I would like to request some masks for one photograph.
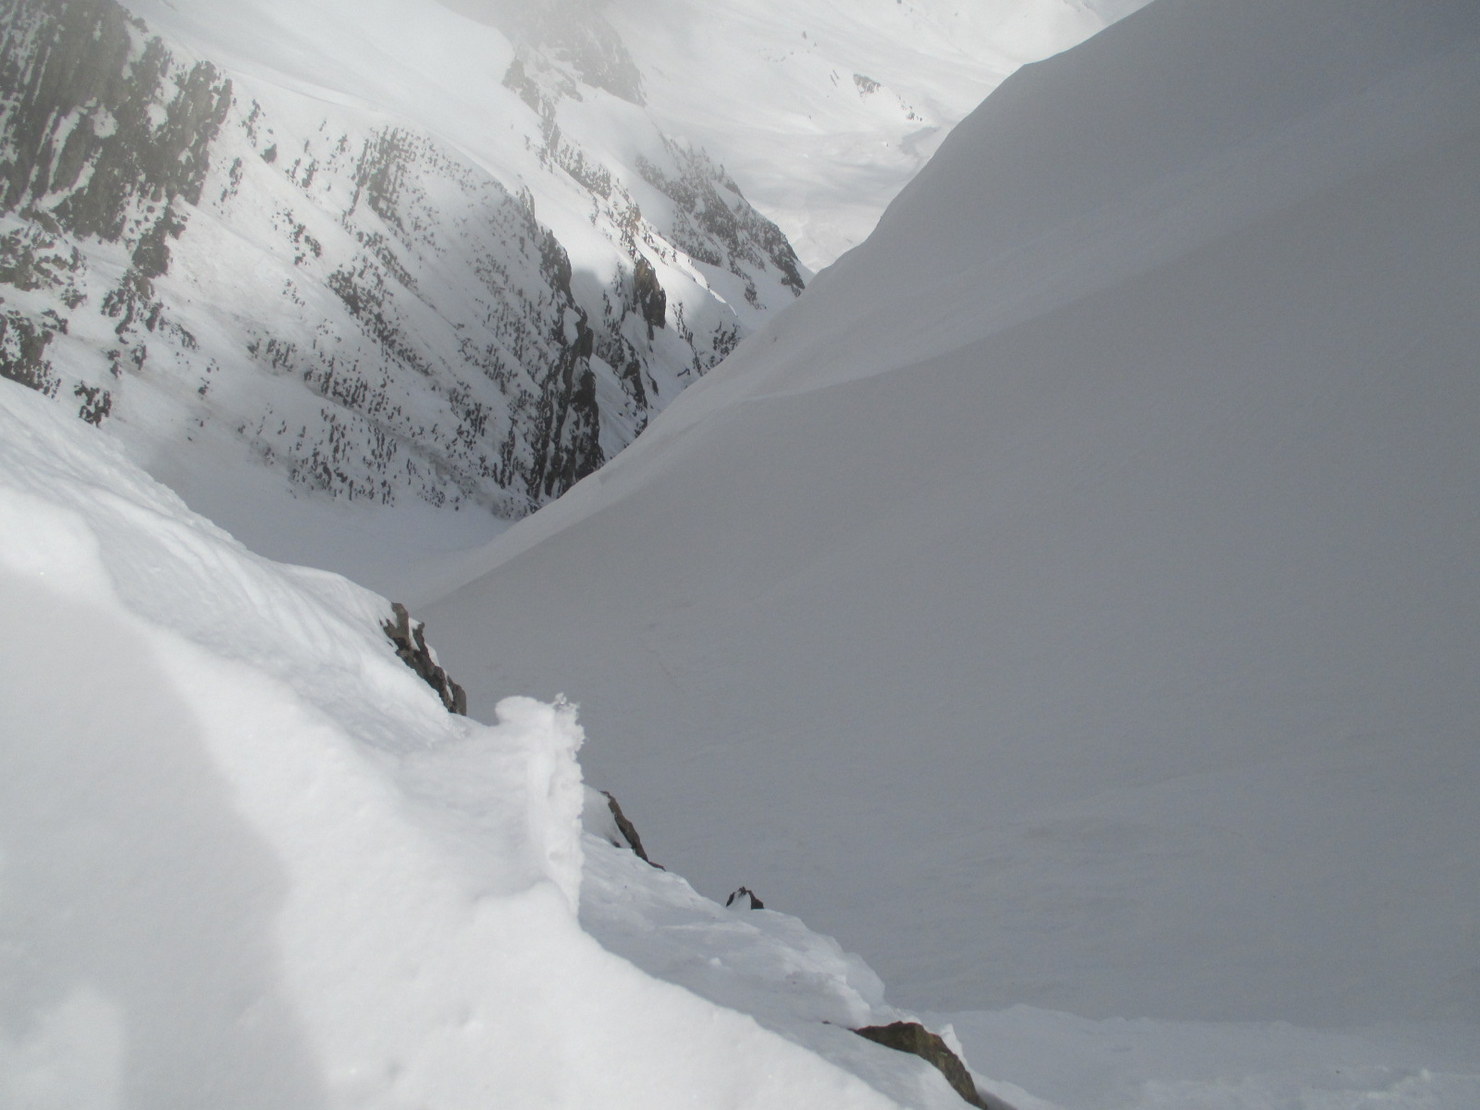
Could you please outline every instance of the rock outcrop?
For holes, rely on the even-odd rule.
[[[727,897],[725,906],[740,909],[746,909],[757,910],[765,908],[764,902],[752,891],[747,886],[741,886]]]
[[[426,642],[424,624],[411,618],[405,605],[396,601],[392,606],[392,618],[382,623],[382,629],[394,647],[397,656],[435,691],[449,712],[460,715],[467,715],[467,701],[464,689],[450,677],[440,665],[435,654]]]
[[[964,1063],[939,1035],[933,1033],[917,1022],[899,1021],[887,1025],[856,1028],[852,1031],[874,1042],[899,1051],[911,1053],[920,1057],[940,1071],[956,1092],[969,1104],[984,1110],[1011,1110],[1003,1102],[980,1093]]]

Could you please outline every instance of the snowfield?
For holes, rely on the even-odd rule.
[[[755,204],[782,227],[806,264],[819,271],[865,239],[892,198],[925,164],[951,130],[1015,69],[1068,48],[1145,3],[1141,0],[1007,0],[967,4],[938,0],[753,0],[716,5],[702,0],[613,0],[605,9],[641,67],[653,115],[672,133],[688,135],[721,158]],[[480,0],[447,0],[471,8]]]
[[[518,1107],[956,1107],[964,1104],[926,1064],[855,1037],[846,1026],[910,1018],[886,1004],[883,984],[861,959],[782,912],[726,909],[611,842],[613,826],[575,761],[584,737],[572,706],[506,697],[492,726],[449,715],[378,634],[389,604],[337,576],[274,564],[253,555],[129,464],[117,446],[14,383],[0,386],[0,596],[16,625],[3,650],[0,767],[0,1105],[9,1110],[104,1110],[142,1105],[299,1108],[490,1104]],[[1103,1020],[1020,1007],[926,1018],[972,1061],[991,1063],[979,1086],[1021,1110],[1466,1108],[1480,1099],[1474,1025],[1429,1023],[1341,1033],[1300,1030],[1284,1023],[1231,1025]]]

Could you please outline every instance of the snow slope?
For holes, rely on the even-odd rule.
[[[1480,510],[1480,316],[1480,9],[1463,0],[1404,7],[1368,0],[1159,0],[1068,53],[1016,73],[958,128],[865,244],[818,279],[803,299],[681,399],[618,461],[503,537],[425,595],[444,652],[472,690],[569,694],[593,734],[585,763],[641,814],[665,858],[711,895],[744,884],[855,945],[907,1001],[947,1011],[1025,1005],[1101,1018],[1289,1022],[1325,1027],[1436,1020],[1480,1023],[1480,809],[1480,685]]]
[[[270,563],[237,544],[127,462],[111,436],[93,432],[16,383],[0,382],[0,597],[14,624],[0,651],[0,1106],[15,1110],[139,1107],[364,1108],[422,1106],[592,1107],[961,1106],[943,1078],[918,1059],[868,1043],[844,1026],[896,1020],[877,978],[861,961],[782,914],[727,911],[698,897],[682,880],[582,832],[581,730],[570,707],[505,698],[491,726],[453,715],[395,655],[380,630],[389,603],[334,575]]]
[[[807,266],[818,271],[866,237],[889,201],[929,158],[945,135],[1016,67],[1065,49],[1142,4],[1144,0],[1007,0],[964,5],[950,0],[740,0],[719,5],[699,0],[539,0],[533,4],[498,0],[442,0],[452,8],[507,27],[541,17],[565,25],[603,23],[628,51],[648,110],[666,132],[702,146],[725,165],[755,205],[781,226]]]
[[[1045,1101],[1041,1104],[1023,1098],[1019,1106],[1063,1107],[1067,1110],[1278,1110],[1468,1110],[1480,1103],[1480,1056],[1474,1024],[1395,1025],[1316,1031],[1281,1023],[1199,1023],[1117,1019],[1094,1020],[1017,1005],[1001,1012],[950,1015],[957,1035],[966,1044],[971,1059]]]

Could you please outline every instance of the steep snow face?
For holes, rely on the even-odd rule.
[[[897,1020],[868,967],[781,913],[752,913],[753,924],[696,895],[684,882],[582,833],[581,730],[570,707],[507,697],[490,725],[447,714],[433,691],[396,658],[380,629],[390,604],[336,576],[274,564],[247,551],[129,463],[115,442],[12,383],[0,381],[0,599],[14,625],[0,652],[0,1106],[51,1110],[148,1106],[326,1108],[501,1105],[515,1107],[954,1107],[961,1101],[923,1061],[869,1044],[844,1026]],[[587,928],[646,969],[601,948]]]
[[[593,732],[586,763],[646,818],[644,832],[711,895],[746,881],[776,905],[849,936],[907,999],[946,1009],[1024,1003],[1093,1015],[1350,1022],[1480,1016],[1473,924],[1480,916],[1480,812],[1470,803],[1480,777],[1479,578],[1480,384],[1480,262],[1480,9],[1462,0],[1400,10],[1388,3],[1175,0],[1136,13],[1075,50],[1016,74],[964,123],[862,247],[816,281],[805,299],[684,396],[617,463],[507,534],[428,612],[470,688],[569,694]]]
[[[936,149],[944,135],[1016,67],[1070,47],[1145,1],[1084,3],[1065,0],[1013,0],[968,4],[939,0],[866,0],[844,4],[826,0],[749,0],[720,4],[697,0],[551,0],[513,5],[496,0],[443,0],[452,7],[547,40],[565,34],[565,51],[586,58],[588,70],[615,76],[609,87],[632,87],[668,133],[687,137],[717,156],[743,185],[747,197],[783,228],[807,266],[819,271],[866,236],[889,201]],[[637,83],[599,47],[599,40],[621,43]],[[581,44],[568,41],[576,28],[586,36]]]
[[[769,311],[792,301],[803,282],[785,235],[748,205],[731,178],[702,152],[668,138],[641,107],[585,80],[558,52],[530,50],[429,0],[391,4],[191,3],[31,0],[6,7],[0,70],[0,372],[125,432],[140,459],[225,523],[292,550],[272,519],[287,496],[265,479],[230,478],[233,496],[199,475],[266,465],[296,492],[367,505],[422,503],[512,520],[557,495],[630,442],[657,411],[718,360]]]

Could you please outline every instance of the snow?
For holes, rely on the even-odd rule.
[[[13,621],[0,669],[0,1106],[37,1110],[102,1110],[137,1105],[292,1108],[478,1104],[491,1097],[504,1106],[908,1106],[946,1110],[962,1103],[924,1063],[866,1042],[844,1027],[909,1018],[886,1004],[882,982],[859,957],[776,910],[728,910],[610,843],[609,810],[578,817],[589,795],[574,758],[584,736],[571,705],[505,698],[492,727],[449,716],[377,636],[386,603],[336,576],[272,564],[246,551],[128,463],[115,443],[13,383],[0,386],[0,595]],[[927,1015],[927,1021],[984,1071],[979,1083],[1022,1110],[1159,1107],[1462,1110],[1480,1097],[1473,1025],[1432,1023],[1320,1032],[1277,1022],[1236,1025],[1088,1018],[1019,1006],[1004,1011]]]
[[[246,551],[128,463],[115,443],[9,381],[0,385],[0,590],[13,626],[3,649],[0,737],[0,1106],[33,1109],[148,1105],[361,1108],[419,1105],[614,1106],[897,1105],[879,1089],[930,1090],[908,1058],[889,1053],[860,1080],[753,1018],[648,975],[598,945],[577,920],[577,901],[596,914],[617,892],[600,871],[581,890],[584,852],[616,852],[581,832],[580,727],[570,706],[504,698],[493,726],[451,716],[380,638],[388,603],[336,576],[273,564]],[[770,958],[803,970],[824,1014],[835,968],[863,975],[829,943],[794,924],[770,943]],[[702,904],[685,883],[638,865],[620,881],[650,912]],[[723,912],[712,906],[688,944],[726,932]],[[939,1092],[913,1105],[950,1105]],[[724,966],[727,947],[704,954]]]
[[[1462,1],[1400,11],[1384,3],[1170,0],[1135,13],[1075,50],[1018,72],[957,129],[868,240],[664,414],[631,450],[419,597],[451,664],[471,690],[563,691],[582,703],[586,766],[639,814],[653,852],[716,898],[742,883],[858,950],[905,1003],[941,1012],[1058,1012],[1089,1022],[1146,1019],[1175,1041],[1188,1024],[1250,1023],[1270,1054],[1285,1023],[1316,1040],[1330,1030],[1396,1026],[1413,1050],[1382,1041],[1344,1095],[1269,1056],[1277,1080],[1186,1074],[1207,1105],[1472,1105],[1480,998],[1474,924],[1480,917],[1479,748],[1480,576],[1477,332],[1480,10]],[[1446,1065],[1426,1035],[1439,1021],[1468,1030],[1470,1049]]]
[[[637,63],[650,112],[664,130],[708,150],[730,170],[748,199],[783,228],[805,265],[819,271],[868,236],[888,202],[926,162],[945,135],[1015,68],[1070,47],[1145,1],[1082,4],[1063,0],[1013,0],[965,5],[944,0],[857,0],[844,4],[829,0],[758,0],[721,4],[692,0],[615,0],[601,8]],[[500,21],[497,0],[446,0],[452,8]],[[545,0],[544,7],[563,10],[560,0]]]
[[[1091,1020],[1062,1013],[1019,1006],[1000,1012],[949,1015],[972,1060],[990,1066],[1004,1094],[1018,1087],[1034,1093],[1014,1100],[1019,1110],[1090,1107],[1100,1110],[1268,1110],[1273,1107],[1306,1110],[1369,1110],[1374,1107],[1464,1108],[1480,1102],[1474,1026],[1372,1027],[1328,1031],[1310,1030],[1283,1023],[1207,1024],[1118,1019]]]
[[[126,195],[128,233],[116,244],[55,230],[27,210],[0,217],[13,250],[34,250],[49,279],[33,289],[6,289],[7,310],[43,333],[59,404],[81,389],[105,397],[109,420],[142,465],[260,551],[386,583],[385,571],[475,545],[629,442],[657,409],[727,352],[769,309],[794,300],[797,284],[785,243],[738,195],[729,199],[738,226],[716,233],[643,176],[641,159],[671,173],[683,156],[639,107],[573,81],[548,121],[504,83],[515,49],[501,31],[463,19],[431,0],[372,5],[139,1],[138,49],[156,33],[169,60],[159,95],[165,99],[199,60],[221,79],[223,125],[210,142],[196,203],[175,202],[167,270],[146,280],[130,268],[133,245],[160,219],[155,197]],[[664,288],[668,327],[650,327],[634,302],[633,269],[646,259]],[[32,65],[53,13],[42,3],[17,11],[16,66]],[[593,348],[552,379],[550,368],[574,347],[582,311],[591,325]],[[597,401],[592,425],[541,418],[540,405],[586,410],[588,389]],[[113,106],[93,100],[83,115],[111,128]],[[65,183],[35,206],[66,214]],[[708,163],[688,169],[702,187],[719,171]],[[421,501],[454,510],[430,515]],[[545,243],[553,227],[564,246]]]
[[[262,554],[345,572],[379,589],[454,571],[458,553],[494,537],[505,519],[528,511],[532,495],[508,474],[491,477],[489,461],[509,446],[520,464],[540,448],[516,414],[548,358],[512,354],[508,317],[544,341],[550,322],[536,319],[541,279],[516,257],[509,227],[489,225],[499,186],[530,198],[537,218],[569,251],[573,293],[594,323],[612,303],[612,283],[634,264],[621,238],[634,235],[667,294],[670,327],[630,339],[645,356],[639,402],[615,365],[592,361],[605,457],[624,449],[643,422],[740,335],[793,298],[778,272],[740,260],[739,273],[689,257],[673,201],[637,172],[640,158],[674,171],[668,138],[709,148],[773,214],[789,213],[819,266],[859,239],[950,126],[1014,66],[1086,35],[1134,4],[1084,6],[1059,0],[1019,0],[988,15],[938,4],[790,7],[763,0],[737,5],[609,5],[604,9],[635,56],[650,96],[645,108],[584,84],[555,107],[558,142],[616,182],[613,196],[594,194],[553,158],[543,120],[503,80],[515,55],[514,31],[473,21],[433,0],[370,4],[137,0],[129,6],[185,65],[206,58],[233,82],[234,106],[211,152],[212,175],[154,287],[166,325],[121,336],[104,307],[129,264],[128,248],[82,242],[77,305],[51,347],[65,398],[76,385],[108,393],[111,420],[132,442],[133,458]],[[356,155],[391,127],[431,140],[406,169],[405,224],[444,233],[407,239],[361,204],[353,220]],[[387,282],[378,314],[432,374],[399,371],[332,283],[367,266]],[[15,292],[12,306],[33,317],[56,305],[56,291]],[[483,288],[488,256],[506,263],[504,289]],[[427,514],[416,498],[456,503],[458,514]],[[385,510],[330,503],[326,493],[363,502],[394,500]],[[486,426],[469,416],[468,398],[489,406]],[[514,364],[529,381],[491,382]],[[366,249],[366,241],[383,242],[393,265]],[[295,473],[297,485],[255,470]],[[443,428],[445,450],[426,433]]]
[[[406,596],[486,723],[448,716],[379,633],[389,602],[335,575],[271,563],[185,508],[111,438],[9,382],[0,382],[0,600],[13,621],[0,658],[0,1107],[960,1106],[938,1074],[845,1028],[908,1018],[884,993],[917,1008],[1017,1110],[1470,1110],[1480,1102],[1480,967],[1476,964],[1480,619],[1475,303],[1480,299],[1480,17],[1464,0],[1401,11],[1375,0],[1160,0],[1065,56],[1020,72],[958,130],[867,242],[663,415],[618,461],[480,552],[459,552],[478,526],[388,536],[345,506],[335,558]],[[617,847],[584,779],[615,791],[665,873]],[[220,511],[251,481],[176,462],[167,477]],[[316,506],[272,518],[248,488],[249,521],[286,552]],[[714,901],[744,883],[767,909],[726,909]],[[236,59],[291,74],[292,57]],[[335,75],[335,97],[376,74]]]

